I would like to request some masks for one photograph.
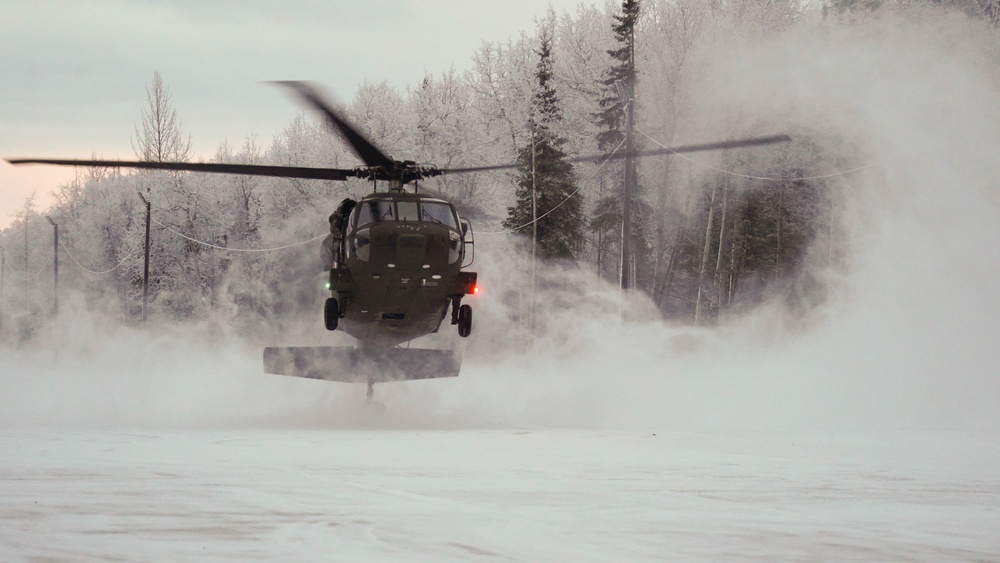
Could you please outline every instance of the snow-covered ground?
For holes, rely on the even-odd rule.
[[[87,368],[67,368],[82,352],[29,359],[31,370],[1,360],[3,392],[0,416],[0,560],[469,560],[955,560],[996,560],[1000,549],[1000,435],[994,429],[935,431],[914,425],[907,409],[879,395],[885,416],[876,418],[835,399],[830,410],[753,371],[742,374],[770,390],[768,402],[747,394],[731,403],[719,380],[696,385],[677,382],[712,378],[707,371],[675,377],[669,386],[642,385],[639,365],[601,385],[600,366],[566,368],[562,373],[469,362],[458,379],[379,385],[376,389],[385,409],[364,406],[364,387],[259,375],[256,355],[240,347],[169,340],[143,345],[141,332],[124,331],[114,352],[91,352]],[[150,357],[174,361],[129,368]],[[588,360],[615,356],[599,349]]]
[[[364,428],[94,429],[82,428],[22,428],[0,434],[0,557],[4,560],[468,560],[735,560],[996,560],[1000,555],[1000,446],[995,433],[886,434],[880,435],[726,432],[680,432],[661,429],[623,431],[538,428],[378,428]]]

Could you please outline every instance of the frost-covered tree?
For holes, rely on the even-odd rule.
[[[619,94],[616,83],[621,83],[630,88],[634,89],[637,83],[637,73],[635,61],[636,26],[639,18],[640,0],[623,0],[621,14],[612,16],[615,22],[612,27],[618,46],[606,52],[612,59],[612,65],[607,67],[601,82],[601,96],[598,103],[601,110],[594,117],[603,130],[597,136],[599,148],[606,151],[612,150],[624,139],[625,113],[625,102]]]
[[[388,154],[450,168],[518,162],[511,170],[444,176],[420,184],[457,203],[482,234],[498,230],[500,224],[531,237],[531,216],[538,216],[539,256],[597,263],[604,278],[618,279],[622,224],[623,161],[568,163],[573,157],[624,149],[624,107],[613,83],[633,83],[638,106],[636,136],[649,148],[772,132],[771,127],[804,139],[770,118],[767,131],[753,131],[765,117],[751,115],[745,104],[728,104],[724,84],[715,75],[728,56],[795,23],[803,8],[799,0],[616,0],[557,16],[551,10],[540,26],[547,41],[521,33],[502,43],[485,44],[473,56],[473,70],[426,77],[413,86],[386,83],[363,84],[347,107],[347,116]],[[357,198],[371,190],[371,183],[96,169],[59,189],[53,217],[60,222],[60,240],[80,263],[98,273],[80,272],[70,290],[88,294],[88,306],[117,308],[125,319],[137,319],[141,299],[144,206],[134,193],[140,188],[153,201],[152,312],[161,319],[230,314],[242,328],[315,318],[317,293],[315,246],[292,244],[324,235],[327,217],[345,195]],[[791,179],[842,167],[819,164],[830,157],[830,144],[701,154],[689,161],[667,155],[642,159],[642,192],[634,195],[634,284],[650,294],[664,316],[708,321],[758,304],[775,287],[791,295],[817,245],[831,263],[839,251],[828,191],[812,183],[749,181],[723,172]],[[218,162],[348,168],[360,164],[355,154],[311,112],[298,115],[282,133],[260,143],[251,135],[242,146],[221,144],[213,159]],[[182,133],[170,93],[157,72],[131,142],[140,160],[190,160],[190,137]],[[882,11],[937,13],[931,4],[987,16],[1000,0],[842,0],[825,4],[844,8],[845,18],[830,18],[829,25],[853,25],[874,12],[863,7],[882,4]],[[51,229],[40,216],[28,228],[31,263],[50,254]],[[9,267],[23,274],[23,229],[18,222],[2,232]],[[184,238],[182,235],[225,248],[284,248],[276,252],[227,253]],[[24,287],[11,274],[7,279],[6,306]],[[29,289],[46,299],[45,283]],[[513,267],[510,288],[523,270]]]
[[[532,100],[532,114],[529,120],[530,142],[519,151],[517,161],[518,176],[515,205],[509,208],[504,227],[524,236],[529,236],[536,242],[538,255],[546,259],[572,259],[578,256],[582,245],[583,205],[577,189],[572,165],[563,151],[565,140],[554,131],[562,118],[558,96],[552,84],[552,40],[549,30],[543,30],[538,51],[537,84]]]
[[[143,161],[159,162],[174,161],[186,161],[190,158],[192,145],[189,135],[186,139],[181,129],[181,123],[171,101],[172,95],[158,71],[154,71],[152,82],[146,88],[146,106],[142,110],[140,125],[135,126],[135,135],[132,140],[132,146],[137,158]]]
[[[50,309],[52,283],[44,283],[51,280],[52,252],[52,228],[38,211],[36,203],[36,196],[33,191],[20,210],[12,215],[14,222],[0,235],[0,246],[2,250],[5,269],[3,273],[4,291],[2,308],[6,317],[5,328],[1,333],[6,341],[8,334],[22,340],[30,337],[47,316],[41,313]]]
[[[900,8],[932,6],[959,10],[971,16],[984,18],[994,23],[1000,23],[1000,0],[826,0],[823,6],[823,13],[828,14],[832,13],[839,14],[859,14],[884,8]]]
[[[438,78],[428,75],[409,94],[407,102],[408,121],[414,129],[405,135],[410,144],[405,150],[405,157],[444,168],[475,166],[493,162],[493,145],[487,141],[482,121],[471,106],[472,92],[467,81],[463,80],[454,70],[449,70]],[[433,188],[463,207],[482,205],[479,188],[488,178],[480,174],[462,174],[458,175],[444,175],[429,183]]]
[[[622,266],[630,269],[635,286],[648,291],[650,287],[651,246],[647,240],[646,227],[651,211],[650,207],[643,201],[634,159],[631,170],[626,173],[617,167],[609,167],[604,188],[591,217],[590,226],[598,241],[598,269],[603,273],[611,273],[614,278],[619,271],[617,262],[612,256],[621,255],[621,244],[629,244],[633,262]],[[599,149],[609,153],[625,150],[626,104],[635,104],[635,93],[638,81],[636,62],[637,26],[640,14],[640,0],[623,0],[621,14],[613,16],[612,28],[618,47],[607,52],[611,59],[611,65],[605,70],[596,121],[601,130],[597,137]],[[625,175],[629,175],[634,179],[628,204],[631,217],[629,223],[630,241],[621,241],[624,212]],[[612,251],[618,246],[618,254]]]

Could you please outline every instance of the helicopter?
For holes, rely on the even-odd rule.
[[[328,270],[329,295],[322,310],[326,330],[340,330],[357,339],[357,346],[266,347],[262,355],[265,373],[334,381],[367,383],[369,401],[376,382],[454,377],[460,373],[461,358],[457,351],[401,347],[417,338],[437,332],[447,318],[463,339],[472,335],[473,308],[461,300],[478,292],[478,273],[464,270],[474,261],[474,235],[470,220],[460,217],[450,201],[419,192],[418,181],[442,175],[510,169],[518,166],[512,163],[461,168],[442,168],[389,157],[326,101],[310,82],[277,81],[322,115],[333,131],[340,135],[364,165],[350,169],[211,163],[27,158],[7,159],[10,164],[45,164],[69,166],[130,168],[344,181],[354,177],[372,182],[373,191],[357,201],[346,197],[329,217],[330,233],[323,241],[321,251],[324,272]],[[770,136],[632,152],[635,157],[735,148],[789,141],[786,135]],[[572,157],[571,162],[595,162],[626,155]],[[385,192],[377,190],[380,182],[386,186]]]

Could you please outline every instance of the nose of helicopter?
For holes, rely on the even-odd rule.
[[[427,252],[427,238],[421,234],[405,234],[398,237],[396,251],[396,261],[397,267],[404,268],[419,268],[424,262]]]

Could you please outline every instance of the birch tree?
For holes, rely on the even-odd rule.
[[[158,71],[154,71],[152,82],[146,87],[146,105],[142,110],[140,123],[135,128],[135,136],[131,139],[132,146],[138,160],[151,162],[186,161],[190,158],[192,146],[190,135],[185,138],[181,128],[181,123],[172,104],[172,95]]]

